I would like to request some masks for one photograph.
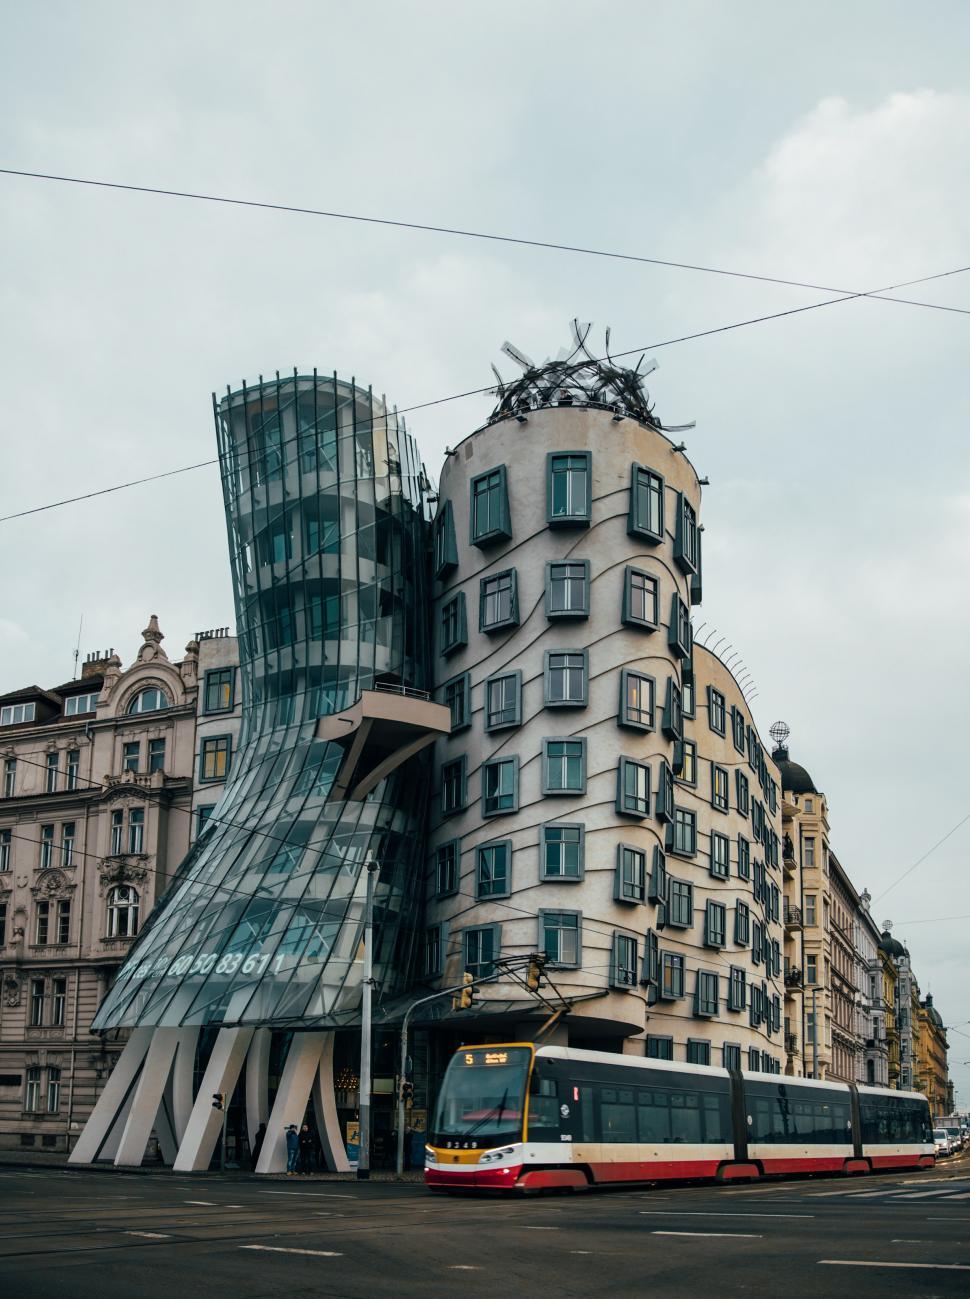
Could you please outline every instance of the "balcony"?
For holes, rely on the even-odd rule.
[[[784,923],[786,931],[799,931],[803,929],[803,920],[801,908],[790,904],[786,903],[784,907]]]
[[[790,1033],[785,1033],[785,1047],[786,1053],[790,1056],[796,1055],[798,1051],[798,1039],[796,1034]]]
[[[785,970],[784,980],[786,989],[799,989],[803,987],[803,974],[801,968],[792,967]]]
[[[782,864],[784,875],[793,876],[796,870],[796,862],[793,843],[789,835],[785,834],[783,838],[782,849]]]

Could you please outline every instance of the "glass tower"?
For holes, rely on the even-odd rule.
[[[350,707],[364,689],[426,690],[430,685],[425,558],[428,522],[426,483],[415,444],[394,412],[355,382],[293,373],[213,398],[238,626],[243,703],[242,731],[223,796],[130,953],[93,1023],[94,1031],[123,1027],[218,1025],[336,1027],[355,1023],[359,1013],[366,861],[381,865],[375,895],[375,976],[382,1000],[389,1001],[406,987],[420,899],[421,856],[430,752],[416,756],[381,782],[362,802],[342,801],[331,792],[345,746],[318,738],[318,719]]]

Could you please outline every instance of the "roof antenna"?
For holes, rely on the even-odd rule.
[[[77,679],[78,672],[77,672],[80,653],[80,647],[83,624],[83,612],[79,622],[78,636],[75,649],[73,653],[73,665],[74,679]]]

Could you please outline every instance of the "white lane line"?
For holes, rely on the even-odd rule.
[[[132,1230],[128,1230],[123,1233],[133,1236],[152,1239],[171,1239],[170,1235],[166,1234],[151,1232]]]
[[[183,1203],[195,1206],[218,1207],[217,1202],[213,1202],[193,1200],[185,1200]]]
[[[692,1211],[670,1210],[640,1210],[640,1216],[696,1216],[729,1217],[752,1217],[760,1220],[768,1218],[781,1219],[814,1218],[815,1214],[780,1214],[734,1211]]]
[[[591,1255],[594,1251],[586,1250],[572,1250],[568,1252],[572,1255]]]
[[[913,1200],[923,1198],[939,1197],[949,1195],[946,1190],[942,1188],[928,1191],[916,1192],[898,1192],[893,1195],[892,1198],[903,1200]]]
[[[560,1228],[553,1226],[526,1225],[522,1228],[528,1230],[551,1231],[559,1230]]]
[[[890,1243],[931,1243],[920,1239],[908,1238],[893,1238]]]
[[[253,1244],[240,1246],[241,1249],[266,1252],[274,1252],[288,1254],[305,1255],[325,1257],[343,1257],[341,1253],[334,1251],[319,1250],[299,1248],[277,1247],[262,1245]]]
[[[327,1198],[356,1199],[357,1197],[346,1194],[332,1193],[299,1192],[279,1191],[262,1191],[261,1194],[272,1195],[297,1196],[301,1198]]]
[[[464,1271],[481,1270],[481,1268],[473,1265],[449,1265],[449,1270],[459,1270]]]
[[[819,1265],[878,1267],[901,1269],[963,1270],[970,1271],[970,1264],[954,1264],[911,1262],[897,1262],[866,1260],[818,1260]]]
[[[683,1231],[667,1231],[655,1230],[651,1234],[663,1236],[696,1237],[760,1239],[764,1237],[758,1234],[734,1233],[697,1232]]]

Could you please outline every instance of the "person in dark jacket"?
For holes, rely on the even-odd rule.
[[[291,1124],[287,1126],[286,1133],[287,1167],[287,1176],[296,1175],[296,1169],[299,1150],[299,1137],[296,1125]]]
[[[252,1149],[250,1158],[252,1171],[255,1171],[257,1164],[261,1148],[266,1134],[266,1124],[261,1122],[254,1137]]]
[[[299,1133],[298,1140],[299,1157],[298,1172],[304,1175],[309,1175],[312,1170],[314,1140],[308,1125],[304,1123]]]

